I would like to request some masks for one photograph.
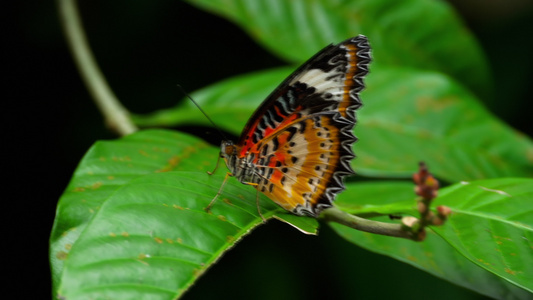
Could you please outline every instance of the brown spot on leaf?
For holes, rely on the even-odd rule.
[[[498,236],[494,235],[493,238],[496,239],[504,240],[508,241],[512,241],[513,240],[507,237]]]
[[[198,277],[202,275],[204,271],[203,269],[194,269],[193,271],[193,275],[194,277]]]
[[[418,258],[414,256],[410,255],[406,258],[409,260],[413,262],[418,262]]]
[[[479,262],[483,264],[488,266],[491,265],[491,264],[487,262],[482,259],[478,259],[478,263]]]
[[[526,157],[529,162],[533,163],[533,148],[530,148],[526,150]]]
[[[168,160],[168,164],[162,168],[158,170],[156,170],[156,173],[164,172],[168,172],[173,170],[180,162],[181,161],[179,157],[177,156],[173,156]]]
[[[94,190],[95,190],[99,188],[103,185],[102,182],[99,181],[95,183],[90,187]]]
[[[513,275],[516,275],[516,271],[512,271],[511,269],[506,268],[504,269],[506,273]]]
[[[56,254],[56,258],[60,260],[64,260],[68,258],[68,253],[64,251],[58,251]]]

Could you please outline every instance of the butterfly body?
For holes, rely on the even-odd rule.
[[[310,59],[291,75],[272,93],[254,113],[245,127],[237,143],[223,141],[221,145],[221,153],[231,174],[244,184],[250,184],[286,210],[298,215],[318,216],[322,210],[331,206],[337,194],[344,190],[344,177],[354,174],[349,162],[355,157],[351,145],[357,140],[352,131],[356,121],[355,110],[360,107],[359,93],[364,87],[363,78],[367,73],[370,60],[370,49],[366,37],[360,35],[336,45],[326,47]]]

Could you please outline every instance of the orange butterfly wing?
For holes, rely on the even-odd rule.
[[[287,210],[298,215],[318,216],[321,210],[331,206],[337,194],[344,190],[343,178],[354,173],[349,163],[355,156],[352,150],[352,144],[357,140],[352,131],[356,121],[355,110],[361,106],[359,92],[364,88],[363,77],[367,74],[370,61],[370,47],[365,36],[360,35],[336,45],[330,45],[322,50],[304,64],[290,76],[272,93],[254,113],[245,127],[237,144],[225,141],[222,147],[231,146],[221,153],[231,173],[243,183],[251,183],[276,203]]]

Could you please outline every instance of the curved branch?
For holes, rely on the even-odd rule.
[[[126,135],[137,131],[137,127],[133,123],[130,118],[129,113],[122,105],[111,90],[98,66],[89,46],[88,42],[85,36],[75,0],[58,0],[59,12],[63,30],[66,36],[67,41],[72,54],[79,71],[86,86],[100,111],[103,115],[107,126],[120,135]]]
[[[423,237],[415,234],[407,227],[400,224],[387,223],[366,219],[352,215],[346,212],[342,211],[335,207],[331,207],[322,211],[320,218],[328,222],[335,222],[361,231],[388,236],[404,238],[416,241],[422,241]]]

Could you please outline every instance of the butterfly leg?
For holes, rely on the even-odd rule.
[[[256,203],[258,213],[261,218],[262,218],[263,222],[266,222],[266,220],[262,214],[260,209],[259,202],[259,191],[256,187]],[[257,187],[258,184],[257,183],[249,182],[244,182],[242,183],[246,185],[250,185],[252,186]]]
[[[214,171],[207,171],[208,176],[209,175],[213,175],[216,171],[218,168],[220,159],[222,156],[222,154],[220,154],[218,158],[214,169],[212,170]],[[227,175],[226,178],[227,180]],[[218,197],[218,194],[217,195]]]
[[[209,212],[211,208],[211,207],[222,192],[225,185],[229,177],[234,175],[232,173],[228,172],[226,175],[224,180],[219,190],[215,196],[204,210],[207,212]],[[218,160],[217,162],[217,167],[218,165]],[[209,172],[207,173],[210,175],[213,173],[209,174]],[[216,171],[216,168],[215,169]]]
[[[267,221],[266,220],[262,214],[260,209],[259,202],[259,189],[256,189],[256,202],[257,210],[259,214],[263,221],[263,223]]]

